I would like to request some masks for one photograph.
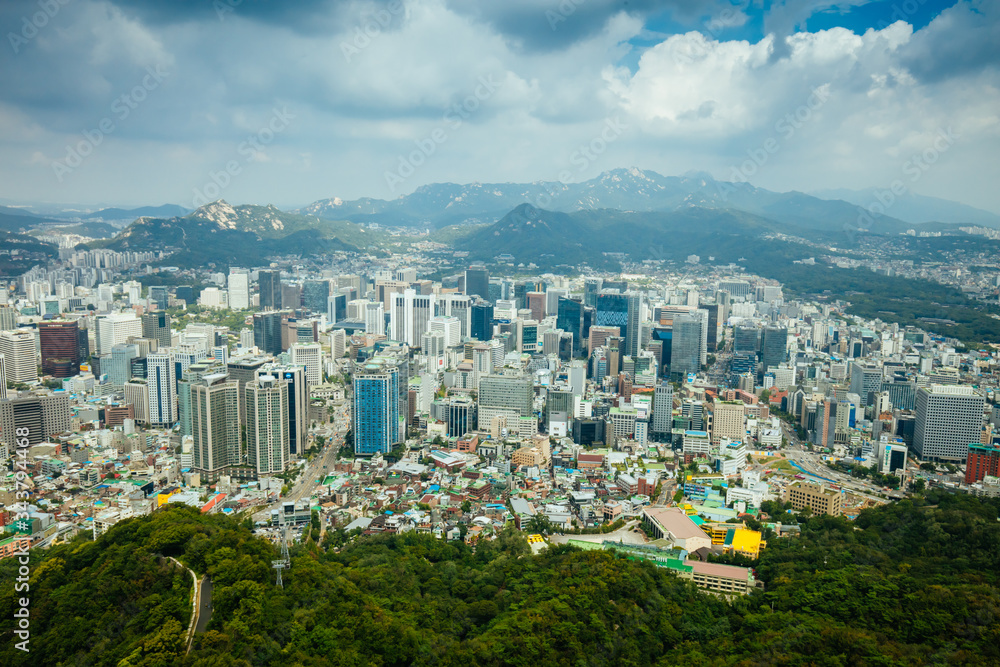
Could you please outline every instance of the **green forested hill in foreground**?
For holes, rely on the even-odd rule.
[[[474,665],[829,665],[1000,664],[1000,501],[982,501],[966,496],[931,496],[863,512],[856,522],[822,517],[809,519],[799,539],[772,538],[756,569],[768,589],[729,604],[647,564],[561,546],[532,558],[520,534],[509,533],[476,549],[413,534],[362,539],[338,552],[313,544],[294,548],[284,590],[275,587],[269,563],[275,551],[243,526],[223,517],[203,517],[194,509],[170,506],[150,517],[121,523],[96,542],[80,540],[33,557],[31,588],[31,655],[16,652],[7,622],[0,642],[0,664],[7,665]],[[190,576],[158,555],[172,555],[215,581],[214,615],[207,633],[196,638],[194,650],[185,657],[183,636],[189,617]],[[0,590],[0,615],[12,619],[15,593],[9,585]],[[13,581],[15,561],[0,561],[4,581]]]

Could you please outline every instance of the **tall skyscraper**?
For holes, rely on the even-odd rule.
[[[258,372],[258,378],[264,375],[272,375],[287,385],[289,450],[291,456],[299,456],[303,455],[307,442],[308,428],[308,385],[305,374],[305,368],[301,366],[269,364]]]
[[[246,386],[244,399],[247,407],[247,440],[249,464],[254,467],[259,475],[282,473],[290,462],[290,449],[288,392],[289,384],[272,375],[266,374],[258,377],[256,381]]]
[[[556,328],[561,329],[573,336],[572,347],[572,353],[574,357],[582,356],[584,348],[583,344],[584,338],[584,307],[582,302],[565,297],[560,297],[557,302],[556,311]]]
[[[308,385],[313,385],[322,383],[323,377],[323,351],[321,346],[317,343],[297,343],[292,345],[290,349],[291,355],[291,364],[298,365],[304,367],[306,380]]]
[[[311,312],[316,313],[322,313],[327,311],[328,307],[328,299],[330,296],[330,284],[328,280],[306,280],[303,284],[303,303],[305,308]],[[346,308],[346,296],[343,302]]]
[[[970,443],[980,443],[983,426],[983,415],[985,400],[973,387],[966,385],[933,385],[919,388],[916,395],[916,417],[914,429],[913,449],[920,458],[925,460],[959,462],[966,460]]]
[[[229,307],[235,310],[247,310],[250,306],[250,273],[247,269],[231,267],[228,279]]]
[[[530,377],[517,377],[509,376],[489,375],[480,379],[479,386],[479,422],[482,429],[490,429],[494,418],[501,416],[508,419],[508,423],[512,425],[518,417],[530,417],[533,413],[533,403],[534,395],[533,382]]]
[[[677,315],[673,318],[670,362],[670,375],[672,379],[682,380],[690,373],[697,373],[700,367],[703,324],[702,319],[695,314],[682,313]]]
[[[881,367],[864,364],[854,360],[850,364],[850,392],[857,394],[865,405],[873,405],[873,400],[868,399],[872,393],[877,394],[881,391],[883,380],[883,372]]]
[[[239,382],[238,393],[240,398],[239,417],[239,424],[246,424],[245,411],[245,404],[243,403],[244,389],[247,384],[256,380],[260,370],[268,363],[268,359],[261,356],[244,356],[230,359],[227,363],[227,368],[230,378]]]
[[[223,373],[202,377],[191,384],[192,435],[194,440],[193,455],[193,467],[205,477],[204,481],[216,481],[226,467],[241,464],[241,433],[238,427],[238,383]]]
[[[156,340],[159,349],[166,348],[171,346],[171,326],[169,314],[164,311],[145,312],[142,316],[142,337],[145,338]]]
[[[254,345],[263,352],[273,355],[281,354],[284,349],[282,341],[282,318],[286,313],[279,311],[269,311],[271,312],[254,313],[253,318]]]
[[[672,430],[673,390],[672,386],[666,381],[655,387],[653,404],[652,421],[650,430],[653,435],[661,439],[670,435]]]
[[[142,322],[137,316],[131,313],[111,313],[113,314],[98,316],[95,320],[95,338],[97,345],[96,353],[100,355],[109,354],[114,345],[126,343],[130,337],[142,338]]]
[[[70,407],[69,396],[66,392],[61,391],[43,396],[32,396],[12,399],[0,400],[0,442],[7,445],[9,452],[13,452],[19,438],[26,437],[31,445],[43,442],[51,436],[68,431],[70,427]],[[18,428],[28,428],[27,435],[18,436]]]
[[[168,287],[164,286],[150,286],[148,292],[148,300],[154,309],[165,309],[169,307],[169,294]]]
[[[67,378],[78,374],[80,364],[78,340],[78,325],[76,321],[56,320],[38,323],[42,373],[57,378]]]
[[[385,321],[383,304],[379,302],[367,302],[365,305],[364,315],[365,323],[365,333],[377,335],[385,335]]]
[[[378,452],[388,453],[395,444],[401,440],[400,424],[401,418],[399,398],[399,370],[394,360],[386,357],[376,356],[354,369],[353,382],[354,397],[353,414],[353,427],[355,454],[361,456],[370,456]]]
[[[634,356],[639,352],[639,331],[640,303],[639,296],[634,294],[624,294],[616,292],[603,292],[597,295],[594,326],[613,326],[619,328],[623,342],[623,351],[625,355]]]
[[[280,271],[260,270],[258,274],[259,300],[260,309],[264,311],[280,309],[282,307],[281,300],[281,292]]]
[[[169,353],[158,352],[149,354],[146,359],[147,363],[147,384],[149,395],[148,419],[150,424],[163,427],[172,426],[177,420],[176,383],[176,372],[174,363]]]
[[[752,324],[738,324],[734,329],[734,353],[739,354],[752,354],[757,355],[760,351],[760,329]]]
[[[398,293],[391,294],[390,331],[390,338],[414,347],[419,347],[422,335],[427,329],[427,323],[434,314],[434,305],[435,299],[433,295],[418,295],[414,289],[407,289],[402,294]]]
[[[465,273],[465,295],[477,295],[484,299],[489,299],[489,273],[484,265],[472,265]]]
[[[775,326],[767,326],[763,331],[761,342],[761,353],[762,369],[765,373],[769,369],[778,365],[788,360],[787,346],[788,332],[786,328]]]
[[[107,375],[108,383],[115,391],[123,390],[124,386],[132,377],[131,369],[133,359],[138,357],[137,347],[133,344],[120,344],[113,347],[106,363],[106,368],[102,368],[102,373]]]
[[[487,341],[493,338],[493,312],[494,308],[492,304],[484,301],[479,301],[472,304],[471,309],[470,337],[476,340],[483,341]]]
[[[7,381],[14,383],[26,383],[38,380],[38,369],[36,361],[35,333],[28,330],[11,330],[9,331],[0,331],[0,354],[4,354],[6,365]]]

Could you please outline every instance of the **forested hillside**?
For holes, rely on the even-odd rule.
[[[728,604],[648,564],[560,546],[533,558],[520,534],[510,532],[475,549],[421,535],[364,538],[338,552],[312,543],[294,548],[284,589],[276,588],[270,562],[276,551],[235,521],[172,505],[153,516],[120,524],[96,542],[80,540],[32,557],[32,654],[15,651],[9,630],[4,630],[0,661],[4,665],[395,665],[421,664],[710,665],[816,664],[821,665],[1000,664],[1000,502],[944,494],[865,511],[856,522],[820,517],[807,520],[800,538],[772,538],[756,568],[768,590]],[[183,639],[190,612],[190,575],[159,556],[172,556],[215,580],[214,613],[207,632],[196,637],[193,651],[185,656]],[[11,586],[0,592],[0,613],[10,619],[15,605]],[[0,563],[6,581],[11,581],[16,563],[8,558]]]

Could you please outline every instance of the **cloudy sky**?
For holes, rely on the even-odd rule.
[[[4,0],[0,5],[0,155],[0,197],[6,200],[129,205],[176,203],[189,206],[200,196],[291,207],[328,197],[394,197],[430,182],[582,180],[614,167],[639,166],[672,176],[698,170],[776,190],[884,187],[898,180],[915,193],[946,197],[1000,213],[1000,1],[946,0],[672,0],[367,0],[360,2],[325,0]]]

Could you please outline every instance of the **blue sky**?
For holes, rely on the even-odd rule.
[[[206,197],[292,207],[323,198],[393,198],[430,182],[582,180],[616,167],[637,166],[670,175],[698,171],[779,191],[903,186],[914,193],[948,198],[1000,212],[997,153],[1000,145],[1000,2],[885,1],[624,0],[310,0],[282,3],[271,0],[67,0],[65,4],[12,0],[0,4],[0,151],[0,198],[12,202],[43,201],[96,205],[193,204]]]

